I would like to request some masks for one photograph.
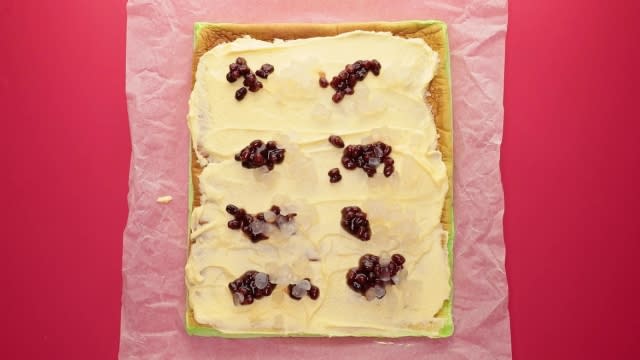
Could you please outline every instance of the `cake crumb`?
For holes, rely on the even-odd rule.
[[[168,196],[162,196],[157,198],[156,201],[157,203],[166,204],[167,204],[172,201],[172,196]]]

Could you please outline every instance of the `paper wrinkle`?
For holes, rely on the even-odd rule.
[[[230,358],[299,359],[349,358],[374,360],[380,358],[488,359],[510,359],[511,352],[502,219],[504,209],[499,167],[500,145],[502,139],[504,58],[507,12],[507,0],[431,0],[395,2],[379,1],[280,1],[130,0],[128,4],[126,88],[132,143],[132,152],[128,198],[130,211],[123,244],[123,283],[120,359],[225,359]],[[393,339],[347,338],[278,338],[245,340],[191,337],[184,331],[185,296],[184,269],[187,253],[188,156],[187,103],[191,88],[193,23],[198,21],[250,23],[279,22],[337,22],[409,20],[435,19],[447,22],[450,36],[454,119],[454,204],[456,233],[454,249],[454,336],[446,339],[411,338]],[[168,204],[155,203],[159,194],[171,194],[174,200]]]

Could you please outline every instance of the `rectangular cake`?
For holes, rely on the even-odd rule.
[[[366,336],[389,337],[412,336],[447,337],[454,332],[451,313],[453,221],[452,202],[452,134],[448,47],[445,25],[439,21],[378,23],[327,25],[266,25],[196,24],[193,91],[190,98],[188,120],[192,144],[191,162],[189,252],[185,272],[188,297],[187,330],[190,334],[231,337],[280,336]]]

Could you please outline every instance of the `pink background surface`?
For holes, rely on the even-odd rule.
[[[637,263],[639,228],[632,225],[640,209],[640,160],[638,115],[632,106],[639,94],[636,86],[640,56],[637,44],[639,5],[636,1],[597,1],[511,0],[510,5],[505,78],[505,121],[501,163],[506,203],[504,223],[509,284],[513,353],[515,359],[564,358],[596,359],[638,357],[637,330],[639,325]],[[64,1],[52,2],[11,0],[0,3],[0,103],[5,112],[0,121],[4,164],[8,165],[1,180],[5,207],[2,218],[1,279],[4,289],[1,299],[5,315],[0,358],[112,359],[117,355],[120,312],[122,234],[127,214],[126,199],[130,149],[124,90],[125,1]]]

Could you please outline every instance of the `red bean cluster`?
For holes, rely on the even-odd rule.
[[[288,223],[294,220],[297,215],[296,213],[290,213],[283,215],[279,206],[272,205],[269,212],[272,213],[271,217],[265,215],[265,212],[261,212],[256,214],[256,218],[261,221],[271,224],[273,224],[278,227],[282,226],[283,224]]]
[[[266,229],[267,224],[272,224],[279,228],[285,224],[291,222],[298,215],[295,213],[290,213],[286,215],[281,214],[281,210],[278,206],[274,205],[269,210],[272,216],[265,216],[265,212],[261,212],[255,215],[248,214],[245,209],[230,204],[226,206],[226,212],[235,217],[227,223],[228,228],[235,230],[240,230],[254,243],[270,238],[263,232],[256,232],[254,229],[258,224],[251,225],[255,222],[259,222],[265,225],[262,227]]]
[[[342,209],[341,214],[342,215],[341,222],[342,228],[352,235],[363,241],[368,241],[371,237],[371,230],[369,222],[367,219],[367,214],[358,207],[356,206],[347,206]]]
[[[358,267],[350,269],[347,273],[346,278],[347,285],[353,290],[367,297],[368,300],[385,297],[386,291],[385,286],[396,284],[399,280],[397,276],[398,272],[403,269],[405,258],[399,254],[393,254],[390,259],[382,263],[380,257],[370,254],[365,254],[360,258]]]
[[[270,74],[273,73],[274,69],[273,65],[269,64],[264,64],[254,74],[248,66],[246,61],[243,57],[238,57],[235,62],[229,65],[229,71],[226,75],[227,81],[231,83],[237,81],[240,77],[244,77],[243,86],[236,91],[235,96],[236,100],[240,101],[247,95],[247,89],[252,92],[258,92],[263,86],[261,81],[257,80],[257,76],[266,80]]]
[[[392,150],[391,146],[379,141],[374,143],[362,145],[348,145],[343,151],[343,155],[341,162],[346,169],[352,170],[358,167],[363,169],[369,177],[373,177],[376,174],[378,165],[384,164],[384,176],[387,177],[391,176],[394,171],[394,160],[389,156]]]
[[[305,294],[309,296],[312,300],[317,300],[320,294],[320,291],[318,287],[312,284],[310,278],[306,278],[301,281],[295,284],[288,284],[288,293],[291,298],[297,300],[301,300]]]
[[[236,207],[235,205],[229,204],[226,208],[227,213],[234,216],[234,219],[228,221],[228,228],[235,230],[241,230],[251,241],[255,243],[269,238],[267,235],[261,232],[255,233],[252,229],[252,223],[258,220],[252,215],[247,213],[245,209]]]
[[[344,70],[340,71],[338,75],[333,77],[329,85],[336,91],[332,98],[335,103],[339,103],[344,97],[344,95],[352,95],[357,82],[365,79],[370,70],[374,75],[378,76],[382,65],[375,59],[373,60],[359,60],[352,64],[346,65]],[[322,77],[319,79],[320,86],[324,87]]]
[[[247,305],[252,304],[256,298],[256,300],[266,296],[270,296],[276,286],[276,284],[271,283],[268,274],[252,270],[247,271],[241,276],[227,285],[233,296],[234,303],[237,305]]]
[[[266,166],[269,171],[273,170],[275,164],[279,164],[283,162],[285,155],[285,148],[277,148],[277,143],[274,141],[269,141],[265,143],[261,140],[254,140],[247,146],[234,156],[235,160],[241,162],[243,167],[251,169]]]

